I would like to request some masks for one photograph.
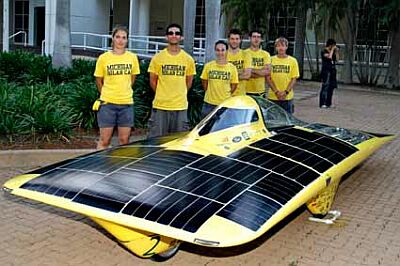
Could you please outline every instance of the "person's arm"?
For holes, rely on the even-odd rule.
[[[102,77],[97,77],[95,78],[96,82],[96,86],[100,94],[101,94],[102,89],[103,85],[103,82],[104,78]]]
[[[239,80],[247,80],[251,77],[251,73],[252,69],[250,68],[245,68],[247,69],[243,69],[240,73],[238,73]]]
[[[238,83],[232,83],[230,84],[231,90],[231,94],[234,93],[235,90],[237,89]]]
[[[297,78],[292,78],[289,84],[288,85],[288,86],[284,92],[285,92],[285,98],[294,88],[294,86],[297,80]]]
[[[265,64],[264,67],[265,68],[259,69],[251,69],[251,76],[252,78],[265,77],[269,74],[269,64]]]
[[[324,54],[325,57],[332,60],[333,55],[336,49],[336,46],[333,46],[329,51],[328,48]]]
[[[208,86],[208,80],[202,79],[201,79],[202,86],[205,92],[206,90],[207,92]]]
[[[186,82],[187,90],[190,90],[191,86],[192,88],[193,79],[193,75],[188,75],[190,76],[186,76]]]
[[[153,90],[155,92],[157,87],[158,81],[158,75],[154,73],[150,72],[150,86]]]
[[[271,75],[268,75],[266,79],[267,83],[268,84],[270,88],[277,97],[279,99],[281,99],[281,93],[277,88],[274,82],[271,77]]]
[[[133,86],[135,82],[136,78],[136,75],[131,75],[131,86]]]

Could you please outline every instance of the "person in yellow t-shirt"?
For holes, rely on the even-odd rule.
[[[275,47],[278,55],[273,56],[271,62],[271,73],[270,77],[267,81],[270,87],[268,95],[268,99],[278,104],[289,113],[294,113],[293,97],[294,95],[293,91],[297,78],[299,78],[299,69],[297,61],[294,57],[287,55],[286,53],[288,46],[288,39],[281,37],[275,40]]]
[[[215,49],[216,60],[211,61],[206,64],[203,69],[201,76],[202,81],[202,85],[205,91],[205,96],[202,111],[202,116],[204,117],[214,109],[218,105],[228,98],[232,96],[232,94],[236,89],[239,82],[237,70],[235,66],[227,61],[227,54],[228,46],[225,41],[220,40],[215,43],[214,49]]]
[[[155,95],[151,117],[149,121],[149,129],[150,127],[149,137],[161,136],[172,133],[188,130],[189,126],[187,116],[188,101],[187,100],[187,92],[192,87],[193,77],[196,73],[194,58],[181,49],[179,43],[182,38],[182,29],[180,25],[174,23],[169,25],[166,29],[166,37],[168,44],[166,48],[152,58],[148,70],[150,74],[150,86],[155,91]]]
[[[119,143],[120,145],[128,143],[134,120],[133,101],[133,96],[132,86],[135,80],[136,76],[140,71],[137,55],[125,50],[128,40],[128,30],[124,27],[115,27],[112,33],[112,50],[106,52],[99,56],[97,61],[94,75],[96,79],[96,85],[100,94],[100,100],[102,103],[97,113],[97,120],[100,131],[100,138],[97,145],[97,149],[103,149],[109,147],[115,126],[117,126]]]
[[[250,48],[245,50],[250,58],[251,62],[251,76],[246,85],[246,91],[247,95],[251,95],[260,96],[264,97],[266,91],[265,87],[266,79],[269,74],[270,68],[270,54],[266,51],[262,50],[261,47],[262,34],[259,30],[254,30],[249,33],[250,41]]]
[[[246,81],[250,78],[251,74],[251,65],[250,58],[244,50],[240,49],[241,41],[241,32],[237,29],[231,29],[228,35],[228,49],[227,58],[228,62],[233,64],[237,68],[239,80],[239,83],[237,88],[231,96],[246,95]]]

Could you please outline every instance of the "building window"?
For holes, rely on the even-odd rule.
[[[14,33],[16,33],[20,31],[24,31],[26,33],[26,37],[27,39],[29,28],[29,0],[16,0],[14,3]],[[19,34],[14,37],[14,42],[17,43],[22,43],[25,41],[24,37],[25,38],[24,34]]]
[[[195,37],[201,38],[205,38],[205,0],[197,0],[196,8],[195,27]]]
[[[271,53],[275,55],[274,40],[279,37],[285,37],[289,42],[287,53],[289,54],[293,54],[295,37],[296,18],[289,14],[294,14],[294,10],[292,10],[288,7],[283,4],[281,8],[275,9],[271,12],[271,16],[269,22],[269,26],[268,37],[269,41],[265,48]]]
[[[195,38],[205,38],[205,0],[197,0],[196,7],[195,27]],[[202,41],[198,40],[194,40],[194,46],[196,47],[200,47],[204,48],[205,44],[204,40]]]

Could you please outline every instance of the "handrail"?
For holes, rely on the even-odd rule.
[[[13,38],[18,35],[21,34],[25,35],[24,36],[24,46],[27,46],[27,33],[24,31],[19,31],[9,36],[9,39]]]
[[[139,57],[148,58],[159,52],[168,45],[164,36],[130,35],[128,42],[129,46],[128,50],[135,52]],[[112,38],[112,36],[108,34],[102,34],[83,32],[71,32],[71,35],[74,36],[71,43],[71,47],[85,50],[106,51],[110,49],[109,44]],[[378,59],[373,56],[374,51],[372,51],[367,45],[354,45],[354,55],[353,62],[356,63],[362,62],[361,57],[370,63],[381,63],[386,66],[387,62],[387,55],[383,59],[383,54],[388,52],[389,46],[378,46],[374,48],[382,51],[381,59]],[[195,44],[193,48],[193,54],[197,62],[204,62],[205,58],[205,38],[199,38],[194,38]],[[310,47],[311,50],[319,49],[324,46],[324,43],[320,42],[316,46],[315,42],[308,42],[304,45]],[[310,57],[305,57],[304,60],[314,62],[316,61],[315,55],[315,51],[311,53]],[[245,38],[242,42],[246,48],[248,46],[249,40]],[[343,64],[343,58],[340,57],[339,64]],[[342,48],[346,45],[337,43],[340,48]],[[271,41],[267,41],[269,45],[274,43]],[[290,42],[290,44],[295,44],[294,42]],[[322,60],[319,57],[318,60]]]
[[[164,36],[133,35],[130,35],[128,42],[129,46],[128,50],[133,51],[141,57],[146,58],[151,57],[163,49],[168,45]],[[85,50],[89,49],[99,51],[106,51],[110,49],[108,45],[112,38],[112,36],[108,34],[103,34],[84,32],[71,32],[71,34],[74,38],[72,39],[71,46],[73,48],[79,48]],[[194,56],[196,57],[201,61],[203,61],[205,52],[204,50],[205,42],[205,38],[193,38],[198,43],[198,47],[194,47]]]
[[[45,54],[45,42],[46,44],[45,39],[43,39],[41,43],[41,55],[44,56]]]

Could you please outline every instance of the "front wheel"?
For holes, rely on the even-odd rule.
[[[151,257],[151,260],[158,262],[163,262],[173,257],[179,250],[180,244],[182,243],[178,242],[176,244],[169,249],[163,252],[156,254]]]

